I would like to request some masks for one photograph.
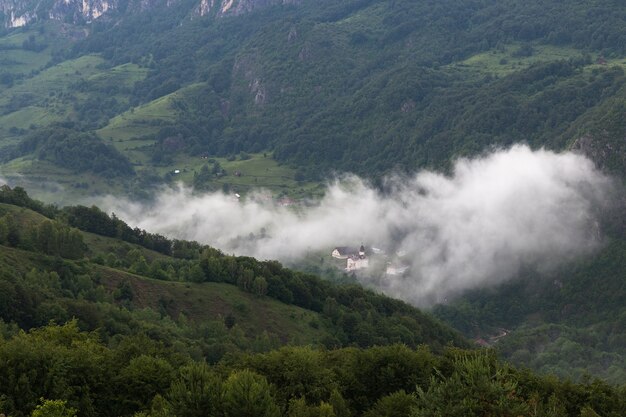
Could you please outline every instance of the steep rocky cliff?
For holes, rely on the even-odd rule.
[[[77,23],[84,23],[92,21],[99,18],[111,10],[117,9],[119,4],[118,0],[56,0],[52,1],[12,0],[0,0],[0,15],[3,19],[4,27],[9,28],[20,27],[38,20],[56,20]]]
[[[88,23],[117,11],[124,11],[130,13],[142,12],[159,7],[172,7],[179,4],[179,0],[130,0],[126,2],[114,0],[0,0],[0,20],[5,28],[14,28],[24,26],[39,20],[55,20],[69,22],[76,24]],[[260,8],[273,5],[290,4],[299,3],[303,0],[198,0],[189,13],[190,17],[210,15],[218,17],[229,15],[239,15]]]
[[[218,16],[231,15],[238,15],[252,11],[252,10],[267,6],[285,4],[296,4],[301,2],[301,0],[202,0],[196,9],[196,12],[201,16],[207,15],[213,13]]]

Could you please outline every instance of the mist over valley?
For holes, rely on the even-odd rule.
[[[495,0],[82,0],[0,0],[0,417],[317,417],[446,416],[621,417],[626,415],[626,7],[623,1]]]
[[[522,267],[548,270],[591,253],[601,245],[600,214],[611,198],[611,180],[597,170],[589,159],[573,153],[558,154],[544,150],[532,151],[526,146],[517,146],[493,152],[477,158],[457,160],[450,176],[430,171],[423,171],[411,176],[393,176],[385,180],[385,193],[356,176],[344,175],[329,183],[322,199],[296,208],[279,204],[262,192],[239,199],[233,194],[213,193],[195,193],[184,185],[164,190],[156,196],[153,203],[140,203],[116,197],[106,197],[98,204],[134,226],[179,239],[193,240],[219,248],[226,252],[266,259],[277,259],[292,265],[311,253],[329,254],[335,246],[367,246],[382,248],[391,255],[390,260],[399,262],[396,252],[411,269],[404,277],[389,276],[382,280],[379,290],[421,306],[429,306],[473,288],[501,283],[515,276]]]

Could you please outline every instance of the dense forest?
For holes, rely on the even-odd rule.
[[[72,14],[55,20],[44,12],[53,2],[38,2],[37,19],[24,27],[0,29],[0,183],[28,185],[49,202],[107,193],[149,200],[160,185],[180,181],[203,191],[240,192],[267,185],[274,194],[311,198],[319,185],[337,173],[355,172],[383,189],[386,176],[429,168],[447,172],[455,159],[522,142],[535,148],[582,151],[603,171],[616,177],[617,193],[622,193],[626,170],[626,7],[621,0],[570,1],[424,0],[267,1],[248,13],[220,15],[217,8],[200,17],[195,0],[141,2],[119,1],[103,17],[89,22]],[[340,284],[269,261],[226,254],[203,244],[173,239],[136,228],[94,206],[57,207],[30,198],[21,186],[0,187],[0,414],[11,416],[417,416],[626,416],[626,351],[625,224],[623,211],[601,226],[605,243],[599,252],[546,275],[524,269],[515,280],[495,288],[475,290],[428,313],[356,285]],[[471,340],[491,347],[479,350]],[[337,281],[355,282],[345,275]]]
[[[273,9],[222,21],[204,21],[172,31],[170,13],[154,16],[159,21],[137,38],[132,36],[146,19],[145,15],[127,21],[113,33],[104,26],[75,47],[75,53],[97,52],[117,63],[138,62],[150,55],[153,67],[146,78],[134,87],[134,101],[148,102],[195,81],[208,84],[202,97],[193,97],[194,108],[186,109],[177,128],[188,139],[186,151],[205,150],[220,155],[274,148],[277,160],[296,162],[311,177],[332,168],[377,176],[397,166],[410,170],[425,166],[443,167],[453,155],[474,154],[493,144],[506,145],[521,141],[557,149],[566,148],[575,137],[563,134],[571,123],[610,97],[623,94],[624,74],[622,66],[601,66],[589,71],[597,56],[624,57],[624,9],[609,1],[599,4],[550,2],[470,2],[438,3],[435,8],[428,2],[396,1],[390,3],[356,1],[339,3],[307,4],[297,8]],[[569,58],[521,65],[510,72],[506,62],[537,54],[535,45],[572,48]],[[464,59],[485,52],[504,53],[500,64],[477,73],[462,70]],[[357,22],[347,25],[343,23],[350,18]],[[227,101],[228,112],[221,111]]]
[[[35,153],[38,159],[51,161],[55,164],[66,168],[77,173],[90,171],[105,177],[133,176],[134,172],[131,162],[114,148],[105,144],[94,134],[82,133],[60,126],[55,126],[48,129],[31,134],[16,146],[6,148],[1,160],[8,161],[28,154]]]
[[[624,273],[625,269],[623,256],[625,245],[623,237],[611,241],[597,257],[575,263],[552,275],[544,278],[535,272],[524,271],[519,279],[495,289],[484,289],[470,292],[457,301],[450,304],[437,306],[433,312],[436,316],[460,330],[469,337],[485,338],[507,332],[506,336],[495,340],[494,347],[513,364],[527,366],[547,374],[554,374],[579,380],[590,374],[602,377],[615,383],[622,383],[626,378],[624,371],[626,364],[625,338]]]
[[[447,415],[622,416],[626,408],[624,389],[596,380],[575,384],[512,367],[498,360],[493,350],[466,350],[470,346],[453,331],[417,309],[356,286],[341,286],[283,268],[279,263],[229,256],[193,242],[173,241],[135,229],[93,207],[55,208],[33,200],[21,189],[0,189],[0,410],[9,416],[97,416],[102,415],[169,416],[424,416]],[[277,322],[276,310],[292,318],[301,330]]]
[[[76,173],[75,161],[54,157],[33,145],[32,134],[74,137],[89,131],[112,144],[141,171],[204,155],[225,157],[269,151],[277,161],[296,167],[298,180],[320,180],[333,171],[350,171],[377,180],[392,170],[411,171],[425,167],[446,169],[454,157],[477,154],[492,146],[507,146],[517,142],[559,150],[577,147],[589,154],[598,164],[615,173],[624,175],[624,128],[619,111],[624,99],[625,9],[618,1],[581,2],[451,1],[437,2],[398,0],[391,2],[353,0],[344,2],[324,1],[262,8],[246,14],[222,17],[189,15],[196,3],[183,1],[178,8],[153,7],[138,13],[116,12],[89,25],[90,36],[46,42],[58,29],[42,23],[26,42],[48,45],[49,62],[26,75],[7,68],[0,108],[6,119],[5,138],[23,152],[12,152],[3,162],[31,153]],[[129,163],[108,150],[105,158],[119,162],[109,172],[94,170],[107,176],[119,168],[118,182],[129,182]],[[54,82],[42,84],[41,91],[24,93],[20,83],[48,81],[54,75]],[[70,140],[55,144],[57,152],[69,151],[72,145]],[[40,115],[41,124],[22,118],[28,114]],[[28,51],[20,43],[10,47]],[[60,78],[55,71],[68,71]],[[35,29],[24,28],[25,36]]]
[[[318,350],[304,347],[287,347],[260,354],[246,354],[228,358],[214,366],[191,360],[185,353],[146,337],[119,337],[114,345],[106,345],[96,335],[79,331],[73,321],[63,326],[50,325],[27,333],[20,333],[0,341],[0,353],[2,372],[3,409],[16,416],[27,415],[33,409],[32,416],[118,415],[151,416],[291,416],[489,416],[621,416],[625,410],[624,391],[597,381],[581,384],[573,384],[515,369],[501,363],[489,352],[449,350],[437,356],[425,348],[413,349],[399,345],[361,349]],[[57,399],[36,398],[43,394]]]

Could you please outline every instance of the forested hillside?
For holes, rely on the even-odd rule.
[[[586,379],[588,373],[615,384],[626,382],[624,215],[623,183],[626,176],[626,6],[622,0],[453,0],[235,1],[232,13],[223,13],[209,1],[90,1],[88,14],[74,13],[80,3],[0,0],[0,21],[22,23],[11,10],[30,13],[27,25],[0,30],[0,184],[12,184],[0,192],[0,379],[0,413],[17,416],[51,412],[85,415],[199,415],[199,409],[214,415],[394,415],[388,410],[399,403],[402,415],[426,416],[464,399],[461,409],[445,409],[444,415],[462,415],[469,408],[493,415],[624,415],[624,390]],[[599,227],[604,244],[597,253],[548,274],[523,269],[517,279],[499,287],[474,291],[434,311],[437,318],[358,286],[338,286],[311,275],[286,269],[277,262],[227,255],[205,245],[175,240],[134,228],[95,207],[75,206],[81,199],[106,194],[148,200],[164,185],[183,182],[198,192],[219,191],[238,196],[262,187],[278,199],[287,196],[304,201],[325,191],[321,184],[338,173],[354,172],[382,189],[387,175],[429,168],[448,172],[453,160],[522,142],[534,148],[582,151],[604,172],[616,178],[617,214]],[[575,384],[510,368],[489,354],[445,349],[448,344],[467,349],[470,343],[441,321],[493,348],[515,365],[576,380]],[[237,385],[254,390],[260,409],[234,410]],[[72,205],[62,209],[32,200],[17,185],[25,186],[44,201]],[[360,373],[370,362],[386,364],[370,374]],[[315,381],[290,379],[307,375],[311,371]],[[275,350],[286,344],[311,347]]]
[[[354,286],[337,286],[281,267],[277,262],[260,262],[249,258],[231,257],[192,242],[173,241],[130,227],[94,207],[70,207],[61,210],[30,199],[22,189],[1,188],[0,197],[0,412],[10,416],[292,416],[418,416],[487,414],[553,416],[621,416],[626,409],[624,390],[597,380],[575,384],[518,370],[498,361],[493,351],[461,350],[468,344],[450,329],[408,305]]]
[[[626,249],[624,237],[611,238],[602,252],[592,259],[584,259],[548,276],[526,270],[519,279],[495,289],[474,291],[467,294],[456,302],[436,307],[434,313],[440,318],[463,332],[466,336],[492,344],[506,358],[516,365],[527,366],[547,374],[554,374],[579,380],[588,375],[595,375],[615,383],[623,383],[626,379],[625,321],[626,317],[626,307],[623,301],[626,294],[626,267],[623,255]]]
[[[452,157],[477,154],[494,145],[505,146],[522,141],[537,147],[583,149],[605,168],[622,175],[625,155],[623,117],[626,7],[618,1],[523,2],[475,1],[435,2],[399,0],[389,1],[307,2],[271,6],[236,16],[191,16],[192,2],[173,8],[155,6],[139,12],[119,13],[83,27],[44,21],[5,33],[0,45],[8,54],[2,68],[0,141],[4,175],[20,174],[51,179],[79,193],[136,190],[171,178],[176,167],[189,174],[179,177],[190,183],[206,163],[205,157],[231,159],[267,152],[276,160],[296,168],[285,175],[292,180],[320,180],[334,170],[355,172],[377,180],[392,170],[412,171],[424,167],[447,168]],[[84,171],[77,162],[49,156],[36,137],[51,134],[51,129],[71,138],[88,132],[116,151],[107,151],[117,166],[109,172],[93,168],[84,181],[72,181],[76,173]],[[209,189],[240,180],[231,175],[230,179],[211,177],[196,184]],[[273,184],[255,170],[254,185]],[[72,146],[64,142],[56,145],[60,152]],[[288,191],[294,187],[288,180],[281,181]]]
[[[2,254],[7,290],[3,293],[4,319],[29,328],[55,321],[66,321],[84,308],[92,312],[87,316],[78,315],[85,330],[104,330],[112,318],[106,316],[114,300],[123,301],[130,307],[156,307],[162,318],[177,320],[193,311],[201,319],[208,316],[200,312],[203,301],[202,292],[209,296],[209,309],[215,308],[212,319],[231,327],[240,319],[242,326],[253,331],[252,336],[260,336],[262,331],[276,327],[273,337],[281,336],[283,342],[291,340],[289,328],[282,330],[279,316],[286,315],[295,319],[294,313],[284,313],[285,307],[269,316],[249,309],[256,297],[264,300],[273,299],[307,313],[298,315],[299,319],[311,318],[301,324],[320,337],[316,343],[332,346],[402,343],[415,347],[423,343],[440,348],[450,342],[459,346],[468,346],[459,335],[431,317],[404,303],[365,290],[358,286],[340,287],[311,275],[290,271],[275,261],[260,262],[252,258],[228,256],[215,249],[192,242],[174,241],[136,229],[94,207],[74,206],[60,210],[31,200],[19,187],[13,190],[5,186],[0,191],[0,202],[16,204],[24,208],[4,204],[0,205],[0,241],[4,246]],[[226,285],[203,286],[193,290],[190,285],[204,282],[235,285],[247,295],[237,297],[237,301],[223,300]],[[301,330],[291,332],[296,339],[306,333]],[[280,304],[266,302],[261,311]],[[107,294],[106,289],[115,289],[115,295]],[[203,349],[220,349],[210,344]],[[167,285],[163,282],[177,282],[179,285]],[[256,321],[262,319],[270,320],[264,324]],[[215,301],[219,307],[210,305]]]

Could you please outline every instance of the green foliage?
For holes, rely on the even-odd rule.
[[[493,357],[486,353],[477,354],[463,354],[454,359],[454,372],[448,378],[432,376],[428,390],[417,389],[417,404],[411,416],[415,417],[440,416],[488,416],[493,415],[514,417],[528,413],[528,405],[516,395],[518,384],[513,375],[505,368],[500,368]]]
[[[307,405],[305,400],[301,398],[302,399],[295,399],[290,402],[289,407],[288,417],[335,417],[336,415],[334,412],[333,406],[327,403],[323,402],[318,406]]]
[[[113,214],[109,216],[97,207],[74,206],[64,208],[59,217],[60,217],[71,226],[85,231],[94,233],[105,236],[118,238],[127,242],[138,244],[150,249],[166,254],[170,254],[172,249],[172,241],[160,235],[148,233],[137,228],[133,229]]]
[[[33,231],[32,238],[37,249],[41,252],[50,255],[56,255],[70,259],[79,259],[83,257],[86,251],[86,247],[83,241],[82,235],[78,230],[70,228],[57,222],[45,220],[36,227]]]
[[[213,368],[180,355],[177,350],[165,348],[157,341],[144,337],[116,335],[114,343],[104,343],[94,334],[79,331],[75,322],[62,326],[49,325],[27,333],[19,332],[0,340],[0,411],[15,416],[39,415],[64,416],[81,415],[104,416],[112,415],[177,416],[313,416],[480,415],[532,415],[539,416],[584,415],[621,416],[626,408],[623,390],[598,381],[576,384],[513,369],[498,362],[491,352],[451,350],[440,356],[432,356],[433,362],[419,371],[429,376],[424,383],[399,390],[381,385],[379,378],[391,377],[388,366],[398,352],[412,352],[405,347],[395,346],[365,349],[313,350],[309,348],[284,348],[267,354],[232,356]],[[336,387],[331,392],[320,385],[321,390],[310,384],[293,391],[291,385],[296,377],[306,381],[307,375],[294,375],[298,371],[296,362],[265,361],[273,355],[291,355],[299,349],[298,359],[315,354],[315,373],[326,376],[318,382]],[[412,368],[397,366],[394,377],[406,381],[415,380]],[[360,369],[370,359],[387,366],[374,365],[366,380]],[[44,392],[60,400],[48,401],[36,407]],[[368,397],[363,397],[354,388],[356,383],[367,387]],[[248,370],[249,364],[262,364],[264,369]],[[289,375],[293,377],[281,379],[275,375]]]
[[[25,139],[8,158],[10,159],[34,152],[40,160],[47,160],[57,165],[79,173],[90,171],[106,177],[112,177],[134,175],[134,171],[129,161],[114,148],[103,143],[99,138],[92,134],[81,133],[61,126],[57,126],[36,133]]]
[[[173,381],[168,393],[168,397],[169,403],[178,417],[211,417],[216,416],[220,407],[222,395],[222,382],[218,375],[203,363],[189,365],[181,369],[179,373],[179,377]]]
[[[280,412],[272,397],[268,383],[264,377],[247,370],[243,370],[232,373],[224,383],[223,389],[224,391],[222,400],[224,413],[225,417],[276,417],[280,416]]]
[[[408,394],[402,390],[400,391],[390,394],[379,399],[373,407],[364,414],[364,417],[403,417],[409,415],[411,411],[417,404],[417,400],[415,396],[416,395]]]
[[[621,416],[625,408],[623,390],[596,380],[575,384],[515,369],[499,363],[492,352],[474,352],[443,348],[447,344],[468,345],[454,333],[415,308],[355,286],[338,286],[303,273],[291,271],[274,261],[260,262],[252,258],[227,256],[212,248],[191,242],[166,242],[180,257],[175,258],[113,239],[74,230],[82,237],[87,255],[106,255],[108,267],[84,258],[79,261],[46,255],[52,246],[47,239],[60,232],[73,210],[53,211],[60,220],[47,218],[27,209],[2,204],[3,219],[21,227],[19,248],[1,247],[0,264],[0,412],[19,417],[31,415],[41,398],[56,398],[85,416],[125,415],[166,416],[321,415],[341,417],[365,415],[528,415],[592,415]],[[93,208],[75,219],[97,219],[84,224],[105,226],[117,222]],[[149,275],[155,267],[171,281],[149,279],[126,273],[144,263]],[[558,342],[561,355],[569,355],[579,348],[565,339]],[[282,325],[286,315],[303,324],[298,333]],[[298,338],[314,346],[276,348],[287,341],[298,344]],[[604,267],[608,277],[620,268],[620,264],[590,264]],[[580,320],[590,319],[583,313],[571,313]],[[606,249],[621,252],[620,242]],[[267,296],[259,295],[265,280]],[[174,282],[196,276],[193,282]],[[608,314],[608,306],[597,314]],[[288,306],[277,300],[297,304]]]
[[[42,400],[42,404],[39,405],[33,410],[32,417],[76,417],[77,409],[66,407],[66,401],[60,400]]]
[[[495,347],[509,360],[516,365],[527,366],[538,371],[581,380],[588,374],[600,376],[614,383],[624,383],[625,379],[626,353],[622,328],[626,322],[626,308],[622,301],[626,295],[623,283],[626,260],[622,255],[626,249],[626,245],[620,228],[614,226],[606,233],[615,234],[595,256],[574,263],[543,277],[532,271],[524,271],[518,279],[492,290],[479,290],[466,294],[462,299],[447,306],[438,306],[434,311],[437,316],[462,331],[469,337],[484,337],[501,333],[503,328],[508,330],[506,336],[499,339]]]
[[[10,245],[8,246],[16,247],[20,244],[21,240],[21,234],[17,223],[14,218],[11,214],[5,214],[0,220],[0,243]]]
[[[34,200],[28,196],[27,192],[21,187],[16,187],[12,188],[7,185],[2,185],[0,188],[0,202],[30,209],[47,217],[52,217],[56,212],[56,207],[50,205],[46,205],[39,201]]]
[[[183,136],[188,152],[196,149],[222,156],[273,148],[278,161],[298,163],[301,177],[320,178],[320,168],[348,170],[375,177],[396,166],[411,170],[419,166],[445,166],[453,155],[475,153],[494,143],[504,145],[532,138],[533,144],[563,148],[565,143],[553,140],[572,122],[616,92],[624,79],[612,69],[599,69],[605,74],[590,80],[582,70],[593,63],[582,54],[591,51],[617,57],[623,56],[624,32],[618,27],[624,8],[579,3],[572,7],[556,2],[460,3],[431,5],[397,1],[392,4],[370,1],[337,5],[327,1],[222,21],[184,25],[160,34],[151,26],[132,45],[126,32],[135,32],[138,25],[131,20],[95,35],[78,46],[87,51],[103,51],[105,36],[109,50],[115,50],[118,62],[130,56],[157,55],[156,68],[134,91],[140,101],[148,101],[189,83],[203,82],[204,95],[194,91],[186,102],[186,113],[171,124],[171,131]],[[539,44],[573,47],[572,60],[556,62],[549,57],[533,66],[523,65],[501,79],[452,70],[444,65],[461,62],[477,53],[510,49],[511,60],[529,57]],[[251,88],[254,79],[269,98],[260,104]],[[198,174],[195,181],[201,188],[209,169]],[[192,50],[196,65],[187,64]],[[596,32],[602,26],[603,37]]]
[[[624,95],[624,6],[615,2],[503,1],[443,1],[434,6],[426,2],[365,0],[327,1],[268,8],[228,19],[215,18],[214,11],[201,18],[187,19],[195,4],[187,1],[175,10],[156,5],[137,14],[132,7],[108,20],[98,20],[89,36],[75,43],[47,41],[56,31],[50,30],[31,39],[27,28],[22,36],[0,38],[9,50],[51,45],[34,56],[48,60],[50,47],[60,49],[50,67],[30,74],[6,69],[0,79],[7,88],[0,93],[0,140],[12,143],[2,148],[4,159],[36,171],[36,164],[14,157],[31,154],[71,169],[59,175],[73,177],[76,170],[112,178],[116,191],[145,193],[144,185],[172,179],[171,171],[182,161],[190,170],[179,178],[203,190],[254,186],[253,175],[239,181],[230,170],[227,183],[220,163],[199,160],[213,155],[233,160],[229,167],[253,154],[270,151],[277,161],[297,167],[296,180],[323,180],[331,171],[352,171],[377,180],[392,170],[411,171],[423,167],[449,168],[452,158],[480,153],[490,146],[526,141],[533,146],[565,150],[577,139],[590,134],[596,143],[590,156],[606,168],[623,175],[623,136],[617,132]],[[286,169],[290,178],[277,184],[260,173],[254,179],[280,189],[285,185],[295,192],[294,172]],[[140,171],[136,182],[129,180],[135,168]],[[88,144],[82,150],[75,146],[78,139]],[[69,149],[81,158],[67,159]],[[29,95],[20,88],[28,82]],[[105,141],[94,140],[94,133]]]

